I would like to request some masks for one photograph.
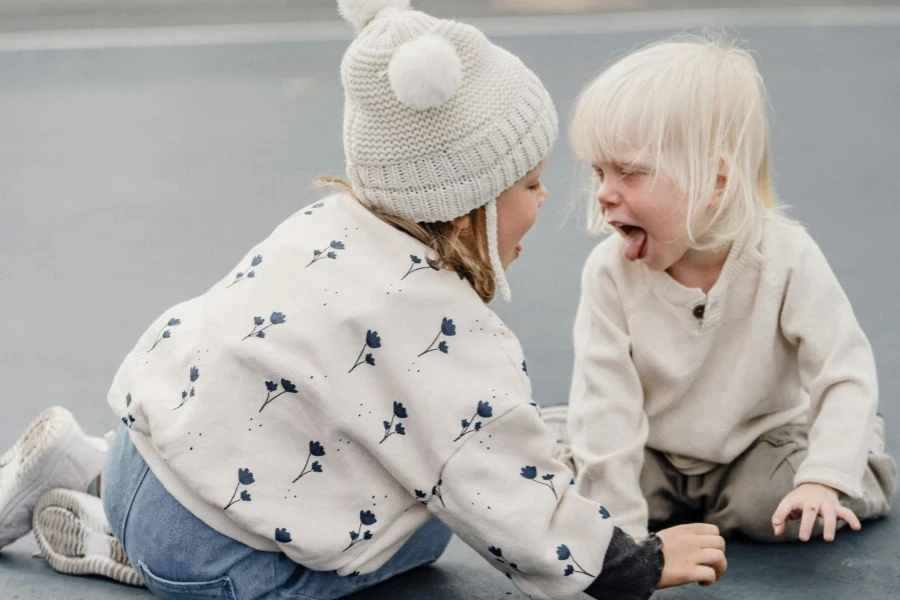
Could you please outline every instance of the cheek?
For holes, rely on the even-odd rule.
[[[511,252],[533,226],[536,221],[539,208],[532,198],[526,196],[517,198],[503,197],[498,201],[498,242],[500,252],[505,254]]]
[[[509,230],[507,234],[510,240],[512,246],[517,245],[533,226],[536,222],[537,216],[537,206],[530,206],[520,211],[511,221]]]

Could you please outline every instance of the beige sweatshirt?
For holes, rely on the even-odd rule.
[[[534,405],[522,349],[514,335],[458,273],[438,269],[423,244],[381,221],[352,198],[338,194],[295,213],[246,254],[236,267],[201,296],[175,305],[154,321],[122,363],[107,398],[112,409],[131,431],[131,439],[170,495],[213,529],[258,550],[282,552],[300,565],[345,576],[373,572],[387,562],[422,525],[436,516],[531,598],[550,600],[580,597],[584,590],[596,597],[647,598],[662,570],[658,539],[638,546],[614,526],[605,506],[576,494],[570,469],[552,457],[553,439]]]
[[[645,446],[664,453],[684,474],[700,474],[733,461],[764,433],[792,422],[809,423],[809,453],[795,477],[795,486],[808,481],[828,485],[850,496],[859,498],[877,404],[877,381],[872,350],[855,317],[849,301],[816,243],[802,227],[775,218],[766,222],[758,259],[735,243],[718,280],[708,294],[681,285],[664,272],[655,272],[622,258],[620,236],[610,237],[599,244],[584,267],[582,295],[574,329],[575,361],[568,425],[577,473],[577,491],[586,498],[603,498],[615,517],[613,521],[631,535],[646,536],[648,513],[639,485]]]

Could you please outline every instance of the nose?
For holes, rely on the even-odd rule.
[[[616,188],[613,177],[605,177],[600,183],[597,193],[597,199],[603,211],[606,211],[609,207],[614,206],[620,203],[621,199]]]
[[[545,203],[548,196],[548,192],[546,188],[542,184],[541,191],[538,201],[538,207],[541,208],[544,204]]]

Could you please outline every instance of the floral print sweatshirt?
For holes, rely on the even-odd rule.
[[[171,495],[212,528],[258,550],[283,552],[303,567],[351,576],[376,570],[424,523],[436,516],[532,598],[573,598],[585,591],[596,597],[645,598],[651,594],[662,569],[659,538],[638,545],[613,526],[607,508],[576,493],[572,473],[553,457],[554,440],[532,400],[525,359],[517,339],[458,273],[437,269],[421,243],[380,220],[351,197],[337,194],[296,213],[242,258],[238,266],[203,295],[170,308],[155,321],[124,360],[112,384],[107,402],[129,429],[134,444]]]

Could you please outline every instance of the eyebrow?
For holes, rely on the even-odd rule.
[[[645,163],[639,162],[622,163],[618,162],[612,162],[608,165],[618,171],[638,170],[641,171],[650,171],[651,167]],[[602,163],[596,163],[592,165],[594,169],[602,168]]]

